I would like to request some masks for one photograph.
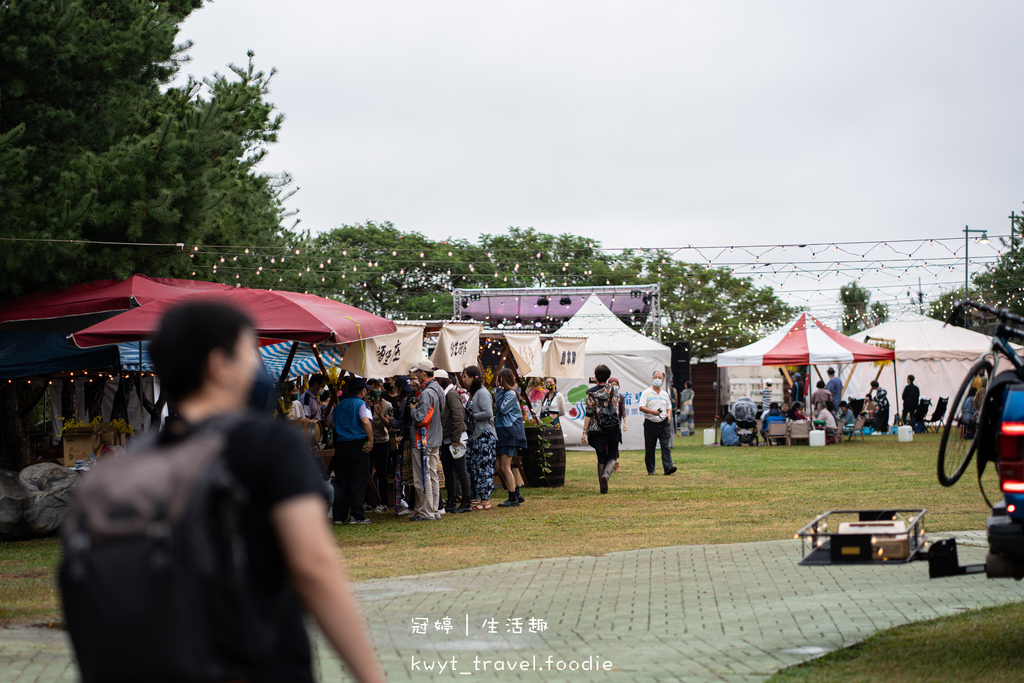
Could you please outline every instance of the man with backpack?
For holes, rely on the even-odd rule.
[[[149,350],[175,418],[152,443],[137,446],[130,455],[101,461],[83,480],[63,528],[64,556],[60,579],[66,621],[84,681],[313,681],[310,647],[303,620],[303,604],[359,681],[384,681],[325,519],[323,482],[313,457],[297,431],[266,416],[244,411],[258,365],[253,323],[237,310],[215,303],[192,303],[168,311]]]
[[[600,492],[605,495],[608,490],[608,484],[618,458],[618,449],[621,435],[619,405],[618,397],[612,386],[607,383],[612,373],[606,365],[601,364],[594,369],[596,384],[587,390],[585,402],[586,413],[581,440],[582,445],[588,443],[595,449],[598,462],[598,472]]]

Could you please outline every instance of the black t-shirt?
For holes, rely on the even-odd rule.
[[[287,499],[311,493],[324,495],[324,487],[316,460],[297,431],[286,424],[250,412],[231,428],[225,455],[228,466],[248,496],[242,507],[242,533],[247,544],[250,583],[264,616],[276,629],[276,647],[265,666],[253,677],[254,681],[312,681],[309,641],[302,620],[303,611],[290,583],[284,558],[270,515],[271,508]],[[184,438],[192,428],[180,421],[171,425],[161,434],[160,443],[166,444]]]

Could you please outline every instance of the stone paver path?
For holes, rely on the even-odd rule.
[[[745,544],[672,547],[589,556],[515,562],[470,569],[365,582],[356,586],[381,659],[391,681],[478,680],[575,681],[758,681],[780,669],[854,643],[890,626],[952,614],[956,611],[1020,600],[1023,586],[1014,580],[989,580],[979,575],[929,580],[926,562],[887,566],[799,567],[800,542],[789,540]],[[0,630],[0,682],[76,681],[64,634],[38,629]],[[347,680],[330,648],[317,636],[315,643],[322,681]],[[958,534],[961,563],[984,561],[985,540],[974,533]]]

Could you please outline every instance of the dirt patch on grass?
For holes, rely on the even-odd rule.
[[[42,578],[50,576],[52,572],[49,570],[36,569],[17,572],[12,572],[8,571],[4,572],[0,572],[0,582],[21,579],[33,579]]]

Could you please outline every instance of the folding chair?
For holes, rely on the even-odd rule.
[[[778,439],[784,440],[786,445],[791,445],[788,427],[788,423],[784,422],[772,422],[768,424],[768,430],[766,440],[769,445],[777,445],[773,442]]]
[[[790,443],[797,440],[806,440],[809,444],[809,434],[811,430],[811,424],[809,420],[801,420],[799,421],[795,421],[790,424],[789,435],[789,441]]]
[[[854,435],[860,435],[864,439],[863,429],[866,423],[866,417],[858,417],[855,421],[850,434],[851,440]]]
[[[928,420],[928,412],[930,408],[932,408],[932,398],[926,398],[918,404],[918,410],[914,411],[911,419],[914,421],[909,425],[915,429],[919,425],[924,425],[926,420]]]
[[[926,431],[937,432],[943,424],[949,401],[948,397],[940,397],[937,402],[934,410],[931,416],[926,422]]]

